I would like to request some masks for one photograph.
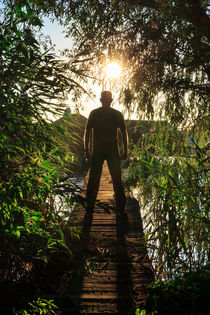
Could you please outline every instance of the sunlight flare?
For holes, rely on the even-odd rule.
[[[104,69],[106,77],[109,79],[115,79],[119,78],[122,72],[122,69],[120,65],[116,62],[112,62],[108,64],[107,64]]]

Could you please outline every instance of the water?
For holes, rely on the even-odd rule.
[[[60,218],[61,216],[64,221],[68,221],[69,217],[65,214],[69,213],[70,214],[74,209],[76,205],[76,202],[71,203],[70,199],[71,201],[72,194],[68,192],[64,196],[58,195],[55,196],[54,201],[54,208],[56,213]],[[80,194],[84,185],[84,178],[74,177],[70,177],[68,182],[74,189],[78,194]],[[63,184],[65,183],[60,183]]]

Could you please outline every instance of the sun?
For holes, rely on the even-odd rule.
[[[121,75],[122,69],[120,65],[116,62],[111,62],[106,65],[104,69],[106,77],[110,79],[116,79]]]

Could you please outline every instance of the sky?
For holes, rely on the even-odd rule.
[[[67,49],[71,49],[73,44],[73,41],[69,38],[65,38],[65,34],[64,33],[63,28],[57,21],[51,22],[49,18],[44,18],[44,26],[42,29],[43,34],[50,37],[52,41],[55,46],[56,53],[59,55],[59,51],[60,51],[67,48]],[[80,112],[83,116],[88,117],[90,112],[94,109],[100,106],[101,106],[100,99],[101,87],[98,85],[91,85],[92,90],[96,96],[94,99],[88,99],[88,100],[84,98],[84,102],[82,105],[83,109],[80,109]],[[128,113],[123,112],[123,108],[123,106],[119,104],[118,100],[117,99],[117,95],[116,98],[113,94],[113,98],[112,107],[124,113],[125,120],[126,119],[128,118]],[[66,102],[66,106],[71,108],[71,109],[73,113],[75,109],[75,105],[71,100],[71,96],[69,96],[69,98]],[[131,113],[130,118],[135,119],[136,119],[136,115]]]
[[[63,27],[60,25],[59,25],[57,21],[52,22],[49,18],[45,17],[43,23],[44,21],[44,26],[42,27],[42,31],[44,34],[45,35],[49,35],[56,46],[57,53],[60,50],[72,48],[72,40],[69,38],[65,38],[65,33],[64,35]]]
[[[56,21],[52,22],[47,16],[43,20],[43,26],[41,30],[44,36],[49,36],[52,42],[55,46],[56,55],[60,56],[60,52],[64,49],[71,49],[73,44],[72,38],[65,38],[64,28]],[[95,95],[96,96],[92,99],[85,97],[81,99],[82,106],[79,111],[83,116],[88,117],[91,111],[96,108],[101,106],[100,100],[100,96],[102,89],[99,85],[92,85],[90,82],[90,87]],[[113,95],[113,101],[111,106],[116,109],[123,113],[125,119],[138,119],[136,114],[128,114],[118,100],[118,95]],[[66,107],[70,107],[72,112],[75,112],[75,108],[79,107],[71,100],[71,96],[70,94],[66,103]],[[4,7],[1,0],[0,1],[0,11]],[[46,117],[53,120],[59,117]],[[1,15],[0,20],[1,22]]]

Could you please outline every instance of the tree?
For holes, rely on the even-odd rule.
[[[151,225],[147,237],[148,244],[154,253],[153,261],[161,278],[163,269],[167,272],[168,278],[173,278],[174,272],[182,274],[188,270],[204,264],[208,256],[208,242],[206,238],[209,223],[207,209],[206,189],[208,184],[207,173],[207,145],[206,134],[207,126],[210,67],[209,63],[210,43],[210,19],[208,15],[208,4],[206,0],[153,0],[149,1],[141,0],[137,1],[103,0],[77,0],[71,2],[63,0],[50,2],[45,7],[46,12],[53,12],[63,25],[67,27],[68,33],[75,39],[75,53],[80,54],[79,62],[87,64],[89,71],[95,71],[95,76],[99,75],[101,69],[108,60],[117,60],[124,65],[124,83],[120,86],[121,92],[121,98],[129,110],[135,109],[138,114],[146,113],[147,117],[153,117],[154,111],[158,111],[159,117],[163,117],[176,125],[170,130],[170,125],[149,135],[141,151],[137,145],[131,153],[132,162],[129,167],[128,187],[137,186],[140,190],[142,199],[150,206],[146,222]],[[183,151],[177,150],[178,154],[171,155],[163,139],[171,133],[177,137],[175,144],[183,145]],[[181,133],[177,132],[176,127],[181,125],[189,128],[193,141],[190,152],[188,145],[188,133],[179,139]],[[197,143],[195,139],[198,134],[198,130],[202,130],[202,135]],[[155,155],[150,152],[155,146]]]
[[[121,90],[121,98],[129,109],[134,108],[138,111],[145,112],[149,115],[153,115],[154,109],[158,105],[159,113],[169,118],[174,122],[181,122],[195,118],[201,119],[206,115],[208,106],[208,96],[210,89],[209,81],[210,73],[209,57],[210,49],[210,19],[208,15],[208,0],[181,0],[169,1],[164,0],[136,1],[106,0],[102,1],[96,0],[86,1],[78,0],[71,2],[64,0],[62,1],[48,1],[45,9],[49,12],[53,12],[58,20],[67,27],[68,34],[76,40],[75,51],[81,55],[80,61],[84,60],[89,66],[90,72],[95,65],[103,65],[106,60],[116,59],[121,61],[124,66],[125,76],[124,84]]]
[[[0,30],[0,61],[2,74],[0,80],[0,189],[0,236],[4,236],[0,255],[6,255],[7,268],[5,273],[15,278],[14,261],[18,266],[26,253],[28,261],[32,259],[28,253],[32,251],[31,256],[41,253],[48,247],[58,244],[52,232],[52,227],[58,226],[55,235],[60,235],[59,243],[65,246],[63,232],[59,225],[52,220],[53,212],[48,208],[48,217],[45,216],[46,199],[52,193],[62,193],[58,186],[66,151],[56,141],[55,130],[42,116],[47,112],[61,112],[63,97],[71,91],[77,98],[82,88],[77,79],[84,79],[92,74],[96,77],[107,60],[117,59],[123,63],[125,75],[121,91],[121,97],[128,109],[135,108],[137,113],[145,112],[148,116],[152,117],[157,102],[159,114],[178,124],[193,121],[196,138],[200,131],[200,122],[204,122],[201,142],[195,142],[191,153],[171,157],[163,140],[169,134],[167,126],[145,139],[143,151],[136,146],[131,154],[134,158],[129,170],[128,185],[133,185],[145,190],[142,194],[146,202],[153,201],[149,219],[153,230],[148,232],[148,243],[156,254],[156,268],[160,272],[165,269],[170,279],[174,271],[182,273],[200,264],[204,265],[209,254],[207,234],[209,223],[207,208],[207,151],[208,147],[205,133],[209,89],[209,22],[207,0],[178,0],[170,1],[162,0],[140,1],[98,0],[79,0],[17,1],[4,1],[5,8]],[[42,45],[36,35],[42,24],[41,18],[43,14],[57,18],[66,28],[75,41],[74,48],[67,54],[70,60],[60,61]],[[179,138],[180,133],[173,126],[171,133]],[[16,243],[16,252],[13,245],[14,236]],[[162,96],[161,104],[156,100]],[[155,156],[152,152],[155,145]],[[195,259],[195,251],[199,258]],[[11,268],[8,273],[8,264]]]
[[[37,35],[37,31],[42,25],[41,17],[42,11],[29,1],[6,1],[0,27],[0,67],[1,71],[0,82],[0,210],[0,232],[1,242],[2,276],[9,280],[17,280],[18,275],[24,273],[21,268],[21,262],[32,261],[42,254],[48,248],[59,244],[65,246],[62,232],[56,220],[54,208],[49,204],[49,196],[57,194],[73,193],[75,189],[67,185],[59,186],[60,179],[65,172],[63,164],[66,154],[62,142],[58,140],[57,131],[47,116],[51,113],[58,114],[63,112],[63,101],[68,92],[77,97],[82,89],[79,83],[79,77],[82,81],[82,71],[75,76],[76,70],[73,58],[67,61],[59,59],[41,43]]]

